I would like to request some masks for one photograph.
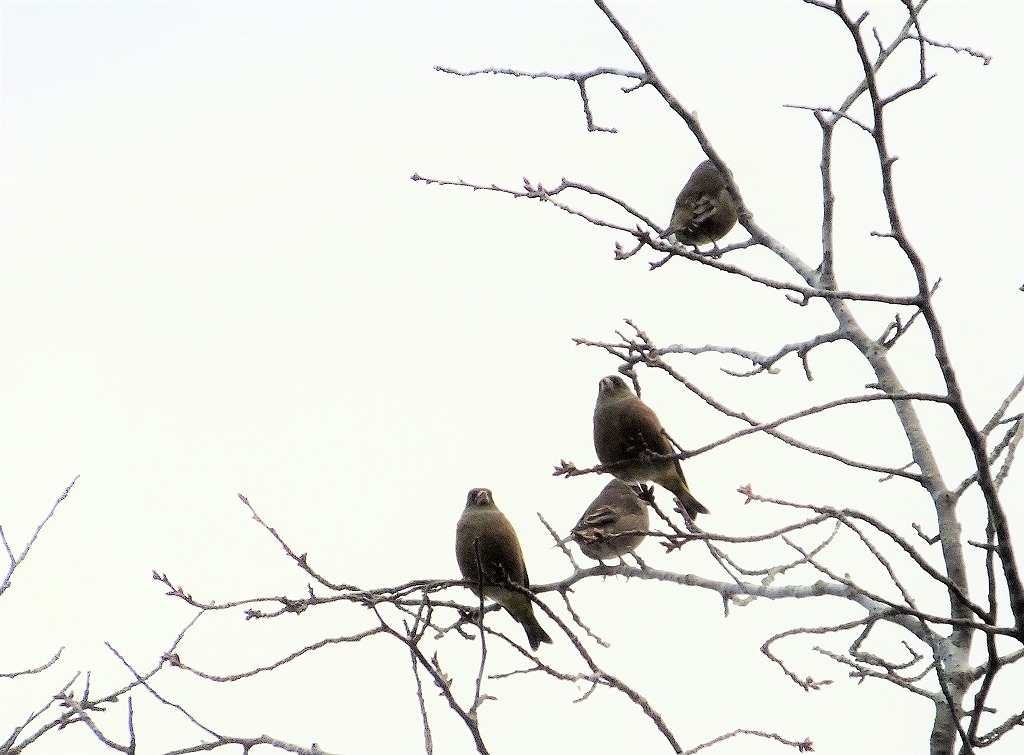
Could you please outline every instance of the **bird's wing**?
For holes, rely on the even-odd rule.
[[[645,451],[656,454],[672,454],[674,450],[668,437],[654,411],[640,400],[636,399],[630,410],[622,413],[622,426],[623,436],[628,439],[627,444],[634,447],[629,449],[630,455],[636,455]]]
[[[586,512],[573,530],[578,530],[589,527],[600,527],[611,524],[619,519],[619,515],[614,509],[607,505],[601,505],[590,511]]]

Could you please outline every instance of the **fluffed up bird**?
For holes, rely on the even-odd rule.
[[[735,204],[726,187],[726,183],[722,175],[709,159],[697,166],[677,197],[669,225],[661,238],[667,238],[674,233],[677,242],[691,246],[715,242],[727,234],[737,222],[738,216]]]
[[[598,561],[622,556],[635,550],[645,538],[645,534],[622,534],[635,531],[646,532],[649,528],[649,513],[646,504],[631,487],[614,477],[587,508],[566,540],[573,539],[579,546],[584,555]]]
[[[458,522],[456,532],[456,558],[464,579],[470,582],[473,592],[479,595],[479,587],[482,581],[484,596],[498,602],[525,629],[530,646],[536,652],[541,642],[552,643],[552,639],[537,622],[531,600],[527,595],[504,586],[514,584],[529,589],[529,580],[520,544],[514,528],[495,503],[490,490],[483,488],[475,488],[469,491],[466,506]]]
[[[627,483],[651,481],[672,492],[692,518],[701,513],[708,513],[708,509],[695,499],[689,490],[678,459],[664,460],[651,460],[650,455],[670,455],[675,453],[671,440],[652,409],[634,394],[623,378],[617,375],[601,378],[594,416],[594,442],[597,455],[602,465],[614,465],[607,470],[620,480]]]

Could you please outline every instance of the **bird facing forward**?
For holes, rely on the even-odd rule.
[[[650,455],[671,455],[675,453],[671,440],[652,409],[634,394],[622,377],[616,375],[601,378],[594,416],[594,444],[599,461],[616,477],[626,483],[651,481],[672,492],[691,517],[709,511],[689,491],[678,459],[653,460]]]
[[[709,159],[697,166],[677,197],[669,225],[661,238],[667,238],[673,234],[679,243],[692,246],[715,242],[727,234],[737,222],[738,216],[735,204],[726,187],[726,183],[722,175]]]
[[[635,550],[645,538],[645,534],[623,534],[630,532],[644,532],[649,530],[649,515],[647,506],[631,487],[614,477],[584,512],[567,539],[574,539],[585,556],[598,561],[617,557],[621,560],[622,556]]]
[[[496,506],[490,490],[483,488],[475,488],[469,491],[465,508],[457,524],[455,550],[460,571],[477,595],[482,581],[484,596],[498,602],[525,629],[530,646],[536,652],[541,642],[552,643],[552,639],[537,622],[530,597],[506,586],[512,584],[529,589],[529,580],[521,548],[515,531],[510,522]]]

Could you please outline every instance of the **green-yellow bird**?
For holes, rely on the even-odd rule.
[[[530,597],[503,585],[513,584],[529,589],[529,580],[521,548],[515,531],[510,522],[496,506],[490,490],[483,488],[475,488],[469,491],[466,506],[457,524],[455,549],[457,561],[464,579],[470,583],[473,591],[479,595],[479,586],[482,580],[484,596],[498,602],[525,629],[530,646],[536,652],[541,642],[552,643],[552,639],[538,623]]]
[[[677,197],[669,225],[661,237],[666,238],[674,234],[677,241],[685,245],[694,246],[716,242],[730,231],[738,219],[735,203],[726,188],[725,180],[711,161],[707,160],[697,166]]]
[[[649,455],[671,455],[676,453],[669,437],[654,411],[635,395],[622,377],[616,375],[601,378],[594,416],[594,442],[597,455],[602,465],[612,465],[608,471],[625,483],[652,481],[673,493],[692,518],[701,513],[708,513],[708,509],[691,495],[678,459],[653,461]]]

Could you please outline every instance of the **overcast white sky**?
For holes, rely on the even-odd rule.
[[[612,260],[617,236],[535,202],[409,181],[412,174],[518,187],[523,176],[552,188],[563,177],[602,187],[664,224],[680,185],[703,155],[682,124],[647,90],[626,95],[610,77],[590,87],[596,121],[620,133],[587,133],[573,84],[500,77],[452,78],[432,66],[563,71],[637,64],[592,2],[0,2],[2,234],[0,238],[0,526],[18,550],[71,478],[82,476],[3,596],[0,671],[37,665],[65,645],[62,663],[39,678],[0,681],[0,740],[79,669],[103,692],[127,679],[102,643],[109,640],[139,668],[149,668],[195,612],[163,594],[150,570],[165,572],[201,600],[304,593],[306,582],[235,498],[244,492],[265,519],[331,580],[371,587],[458,576],[451,544],[468,488],[487,486],[518,529],[534,583],[559,580],[569,571],[534,512],[565,531],[605,482],[597,478],[554,479],[549,472],[561,458],[592,465],[591,415],[598,379],[619,365],[602,351],[572,345],[571,337],[610,339],[630,316],[659,344],[734,344],[766,352],[829,327],[823,307],[803,308],[682,261],[648,273],[646,259]],[[985,420],[1019,374],[1024,265],[1012,239],[1022,194],[1019,3],[932,1],[923,20],[929,36],[992,54],[989,67],[964,54],[931,50],[933,84],[892,108],[891,134],[904,218],[933,278],[943,277],[939,308],[977,419]],[[576,588],[577,606],[613,648],[593,650],[612,672],[647,695],[687,748],[738,726],[812,739],[821,754],[924,751],[930,704],[871,682],[858,686],[801,639],[786,644],[800,673],[837,682],[818,693],[803,693],[758,652],[762,641],[787,627],[855,618],[846,606],[761,602],[723,618],[719,597],[690,588],[591,580]],[[821,244],[817,129],[810,115],[783,104],[837,104],[858,77],[850,46],[833,17],[798,2],[611,2],[682,104],[696,110],[759,222],[813,264]],[[325,650],[275,675],[225,687],[166,670],[157,687],[220,732],[242,736],[265,734],[334,752],[410,752],[423,748],[407,652],[378,640]],[[776,520],[744,504],[737,486],[792,500],[858,507],[900,523],[934,524],[918,490],[796,456],[753,438],[688,461],[693,492],[713,510],[704,526],[735,534]],[[655,730],[628,701],[605,692],[573,705],[574,691],[535,677],[490,682],[481,720],[495,755],[532,751],[607,753],[639,752],[668,751]],[[866,140],[848,128],[840,144],[839,285],[906,293],[911,279],[890,245],[866,234],[885,227]],[[840,394],[861,392],[870,375],[836,346],[813,357],[814,383],[790,360],[779,375],[738,381],[717,368],[741,363],[683,357],[675,365],[721,400],[765,420]],[[220,674],[264,664],[314,639],[373,625],[356,611],[319,612],[274,622],[245,622],[240,614],[204,618],[180,651],[185,661]],[[887,465],[907,461],[888,414],[859,411],[804,425],[805,437]],[[660,375],[648,375],[644,393],[675,438],[692,449],[738,429]],[[148,753],[196,741],[183,718],[155,708],[140,692],[135,727]],[[475,670],[475,647],[449,635],[435,646],[465,701]],[[668,558],[650,541],[639,552],[653,566],[719,578],[712,561],[691,548]],[[466,732],[430,692],[438,753],[472,752]],[[937,387],[926,348],[897,353],[911,390]],[[47,737],[31,753],[103,752],[92,735],[71,731]],[[747,251],[734,259],[773,276],[784,272],[765,252]],[[952,483],[968,469],[963,447],[942,448]],[[894,1],[870,17],[886,32],[900,18]],[[786,751],[747,739],[718,753]],[[881,332],[893,311],[864,309],[871,332]],[[516,657],[494,649],[492,672],[520,667]],[[572,658],[565,642],[540,650],[554,664]],[[930,413],[933,430],[953,427],[941,412]],[[991,750],[1017,752],[1020,737]],[[506,615],[487,617],[517,634]],[[1001,713],[1021,705],[1007,692]]]

